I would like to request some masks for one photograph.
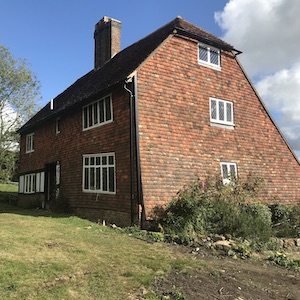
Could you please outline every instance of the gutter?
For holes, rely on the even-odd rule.
[[[224,50],[227,51],[234,51],[236,56],[242,53],[242,51],[236,49],[232,46],[224,42],[224,43],[219,42],[215,40],[212,41],[212,40],[198,34],[190,32],[179,27],[175,26],[173,32],[174,34],[178,33],[180,35],[195,39],[206,44],[211,45]]]
[[[135,209],[135,205],[138,204],[138,218],[139,226],[143,228],[144,212],[144,206],[142,190],[141,176],[140,153],[139,142],[138,119],[138,103],[137,82],[136,71],[128,76],[124,84],[124,88],[129,94],[130,121],[130,183],[131,205],[131,224],[134,225]],[[134,180],[136,180],[136,184],[135,186]],[[134,194],[136,190],[137,195]],[[127,86],[131,83],[130,87]]]

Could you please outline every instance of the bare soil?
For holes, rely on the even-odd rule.
[[[162,299],[180,300],[199,299],[211,300],[209,299],[244,300],[272,299],[281,300],[300,300],[300,272],[271,264],[271,263],[261,257],[254,259],[233,259],[227,256],[217,256],[208,249],[202,249],[196,253],[188,247],[182,247],[178,246],[173,248],[174,251],[184,252],[187,256],[203,260],[203,267],[199,270],[192,269],[183,271],[174,270],[166,277],[156,281],[153,288],[158,296]],[[299,247],[296,254],[295,252],[296,257],[299,253]]]

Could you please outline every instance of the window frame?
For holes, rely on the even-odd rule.
[[[227,185],[232,183],[231,176],[231,166],[235,167],[234,168],[234,177],[237,178],[238,178],[238,175],[237,164],[232,162],[220,162],[221,173],[223,184]],[[223,166],[226,166],[227,170],[227,174],[224,174],[224,171]]]
[[[39,172],[31,173],[20,175],[19,180],[19,184],[18,193],[23,194],[25,194],[44,193],[45,189],[45,173],[46,172],[43,171]]]
[[[234,103],[231,101],[210,97],[209,100],[210,117],[210,121],[211,123],[227,125],[231,126],[235,126],[234,121]],[[224,120],[221,120],[220,117],[219,109],[220,109],[219,103],[224,103]],[[212,101],[216,101],[216,119],[212,118]],[[231,114],[231,121],[228,121],[228,115],[227,108],[227,104],[230,104],[231,106],[231,110],[230,108]]]
[[[35,173],[31,173],[29,174],[25,174],[24,177],[24,194],[34,194],[36,191],[36,175]]]
[[[82,188],[83,192],[89,193],[108,194],[112,195],[116,194],[116,161],[114,151],[109,153],[85,154],[83,155]],[[103,188],[104,180],[103,182],[104,169],[106,169],[106,182],[107,190]],[[113,168],[113,182],[110,181],[110,174],[111,176],[110,169]],[[113,157],[113,163],[109,163],[109,157]],[[93,183],[91,183],[91,172],[93,172]],[[106,163],[103,164],[103,158],[106,158]],[[99,158],[99,163],[96,162]],[[91,163],[92,159],[95,162]],[[96,180],[98,176],[99,181]]]
[[[55,130],[56,134],[59,134],[61,131],[61,118],[59,117],[57,118],[56,119],[55,126]]]
[[[198,64],[204,66],[209,67],[216,70],[221,71],[221,53],[220,49],[219,49],[203,43],[198,43]],[[212,63],[211,60],[212,55],[211,54],[212,52],[217,53],[218,60],[218,64]],[[206,53],[207,59],[205,60],[200,58],[200,49],[206,49]]]
[[[83,131],[84,131],[104,125],[113,122],[113,116],[112,95],[110,94],[92,102],[87,105],[83,106],[82,111],[82,123]],[[106,101],[109,97],[110,110],[107,110],[106,105],[107,107]],[[111,118],[108,118],[107,114],[109,114]],[[103,117],[103,121],[101,120]]]
[[[26,146],[25,144],[26,149],[26,153],[29,153],[34,152],[34,138],[35,134],[33,133],[29,133],[31,134],[27,134],[25,140],[26,138]]]

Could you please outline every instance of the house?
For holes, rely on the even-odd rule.
[[[18,130],[21,137],[20,158],[19,206],[44,205],[56,199],[68,202],[75,214],[94,220],[103,220],[121,225],[126,225],[149,218],[154,208],[169,202],[184,185],[198,177],[204,179],[208,174],[217,173],[221,174],[225,183],[229,180],[228,174],[233,172],[240,178],[246,179],[251,172],[263,178],[265,183],[261,196],[262,201],[280,201],[284,203],[297,203],[300,198],[300,168],[298,160],[282,135],[243,69],[237,57],[241,52],[215,36],[179,17],[120,52],[120,40],[121,22],[104,16],[95,27],[95,52],[94,69],[79,79],[44,107]]]

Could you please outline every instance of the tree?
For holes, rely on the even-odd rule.
[[[8,49],[0,45],[0,180],[5,181],[12,178],[15,168],[14,166],[17,159],[18,145],[19,138],[16,132],[16,130],[34,114],[38,108],[37,104],[40,96],[40,84],[36,77],[32,72],[29,65],[25,59],[14,59],[8,50]]]

